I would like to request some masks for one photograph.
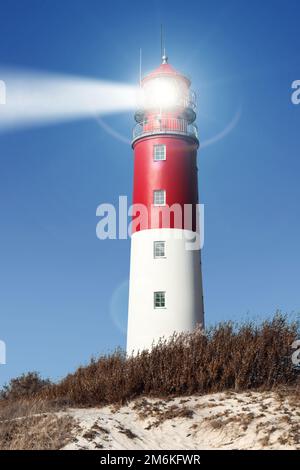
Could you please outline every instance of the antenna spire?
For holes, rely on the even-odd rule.
[[[161,25],[161,56],[162,64],[164,64],[168,63],[168,58],[166,54],[165,41],[163,27],[162,23]]]

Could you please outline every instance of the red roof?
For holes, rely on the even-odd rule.
[[[149,80],[155,78],[162,76],[173,76],[178,78],[181,79],[186,82],[189,87],[190,85],[190,80],[182,74],[176,70],[173,66],[167,63],[163,63],[157,68],[151,72],[143,78],[142,83],[144,83]]]

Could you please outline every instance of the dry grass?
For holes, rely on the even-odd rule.
[[[221,419],[213,419],[215,420],[211,420],[210,423],[211,428],[215,430],[217,429],[221,429],[225,424]]]
[[[121,424],[118,428],[121,433],[126,435],[129,439],[136,439],[139,437],[129,429],[128,428],[124,428]]]
[[[74,426],[73,419],[69,416],[58,417],[56,414],[47,414],[43,415],[35,415],[4,422],[0,422],[0,450],[15,450],[19,449],[26,450],[52,450],[61,448],[71,440],[72,436],[71,432]]]
[[[0,399],[4,399],[17,400],[24,399],[32,396],[36,394],[44,388],[52,384],[49,379],[42,379],[38,372],[30,372],[17,377],[12,379],[9,384],[4,386],[0,392]]]
[[[45,413],[58,411],[62,411],[66,408],[66,404],[64,400],[45,400],[45,398],[37,396],[30,397],[32,398],[18,399],[0,400],[0,422],[8,421],[20,418],[24,418],[30,416]]]
[[[11,450],[18,449],[29,450],[58,449],[67,443],[71,438],[71,430],[75,427],[75,423],[71,417],[67,416],[57,416],[54,412],[63,410],[63,404],[59,402],[52,402],[39,397],[14,400],[12,398],[0,401],[0,450]]]
[[[119,350],[109,356],[104,356],[92,361],[88,366],[79,368],[74,374],[70,374],[58,384],[49,386],[41,390],[40,395],[48,400],[64,399],[74,405],[93,406],[125,402],[142,395],[161,397],[211,393],[229,390],[242,391],[257,389],[273,390],[278,387],[296,386],[297,376],[291,361],[291,345],[296,336],[296,326],[288,323],[285,318],[277,315],[274,319],[257,326],[250,324],[236,328],[230,323],[221,324],[205,333],[199,330],[189,335],[175,335],[168,341],[162,341],[150,351],[143,351],[134,357],[126,358],[126,354]]]
[[[177,418],[186,418],[191,419],[194,414],[193,410],[183,404],[189,400],[180,400],[179,405],[173,404],[168,405],[167,401],[160,400],[162,401],[151,402],[145,399],[142,399],[135,402],[133,406],[133,410],[137,413],[140,419],[144,420],[150,418],[154,418],[154,421],[151,422],[146,429],[150,429],[153,427],[157,427],[165,421],[170,420]]]
[[[151,425],[151,427],[157,427],[165,421],[168,420],[172,420],[176,418],[186,418],[190,419],[194,416],[194,411],[184,406],[180,407],[176,405],[171,405],[168,409],[164,410],[158,414],[155,421]]]

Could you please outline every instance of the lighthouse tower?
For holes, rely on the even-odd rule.
[[[200,245],[195,241],[199,239],[198,209],[197,158],[198,141],[197,128],[194,123],[196,116],[196,106],[195,95],[190,89],[191,81],[172,67],[164,53],[161,65],[141,80],[141,106],[135,114],[136,125],[134,129],[132,145],[134,154],[133,220],[132,227],[127,346],[128,354],[148,349],[161,338],[168,338],[175,332],[190,332],[198,325],[204,325],[204,317]]]

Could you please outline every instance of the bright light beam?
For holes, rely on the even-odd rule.
[[[138,92],[137,87],[121,83],[38,72],[30,72],[22,70],[0,70],[0,78],[5,85],[6,91],[5,104],[0,104],[0,132],[20,128],[45,125],[53,123],[133,110],[136,106]]]
[[[169,79],[162,78],[158,78],[154,80],[144,86],[144,96],[142,96],[142,101],[144,101],[144,107],[149,109],[154,108],[166,108],[170,107],[175,106],[180,103],[180,99],[181,97],[174,81]]]

